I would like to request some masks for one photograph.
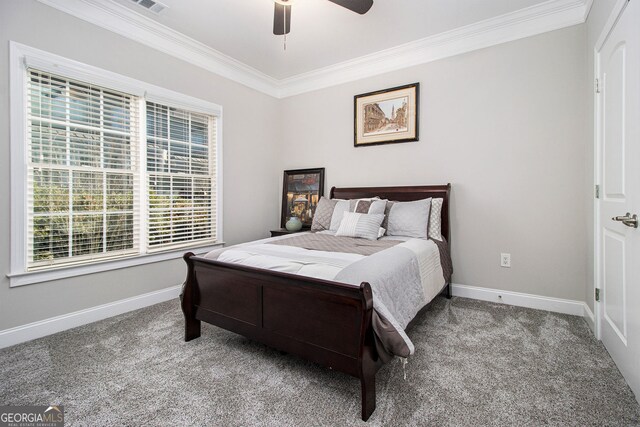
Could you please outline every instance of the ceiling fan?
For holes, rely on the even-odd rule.
[[[291,10],[291,6],[294,0],[274,0],[274,22],[273,31],[274,35],[285,35],[290,32]],[[359,14],[364,14],[369,11],[373,4],[373,0],[329,0],[329,1]]]

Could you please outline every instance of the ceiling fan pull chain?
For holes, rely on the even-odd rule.
[[[283,10],[283,19],[284,45],[284,51],[286,51],[286,42],[287,36],[286,29],[287,25],[286,18],[286,7],[284,7]]]

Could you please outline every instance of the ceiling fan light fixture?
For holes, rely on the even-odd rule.
[[[295,0],[273,0],[274,2],[285,6],[289,6],[295,2]]]

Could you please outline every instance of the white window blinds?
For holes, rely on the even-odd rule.
[[[147,101],[146,108],[147,160],[146,164],[148,197],[148,237],[147,242],[150,249],[164,248],[172,246],[216,239],[216,204],[215,171],[216,159],[215,144],[210,143],[216,140],[216,117],[189,111]]]
[[[139,244],[140,186],[135,172],[138,167],[138,110],[134,96],[36,70],[28,69],[27,96],[27,269],[35,269],[45,266],[76,263],[138,252]]]
[[[102,271],[116,265],[134,265],[137,261],[123,259],[149,255],[146,259],[168,259],[177,248],[196,248],[217,244],[221,234],[218,222],[217,150],[222,109],[218,105],[101,70],[58,58],[34,59],[14,63],[25,67],[11,77],[20,76],[20,92],[12,84],[12,99],[19,100],[14,111],[21,112],[22,127],[12,127],[12,276],[18,284],[34,283],[43,277],[69,277],[76,271]],[[58,69],[50,64],[63,64]]]

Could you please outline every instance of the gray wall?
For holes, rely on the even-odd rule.
[[[595,149],[594,126],[594,88],[593,83],[595,78],[594,73],[594,47],[617,0],[595,0],[592,7],[586,23],[587,30],[585,46],[587,55],[587,85],[586,89],[587,93],[587,143],[585,152],[586,164],[585,184],[587,194],[593,195],[595,182],[594,157]],[[594,201],[593,197],[588,197],[584,208],[587,215],[586,231],[588,244],[587,261],[587,279],[586,290],[584,298],[592,311],[594,307],[594,289],[595,285],[594,270]]]
[[[277,148],[280,132],[277,100],[147,47],[31,0],[1,0],[0,8],[0,201],[0,330],[161,289],[181,283],[186,271],[181,260],[171,261],[51,282],[11,288],[5,275],[9,270],[10,193],[9,134],[9,39],[111,71],[222,105],[224,110],[223,137],[224,201],[224,238],[229,244],[267,236],[268,230],[277,224],[279,213],[278,185],[281,178],[280,153]]]
[[[587,255],[585,202],[586,80],[585,25],[580,25],[431,63],[283,100],[285,167],[326,167],[328,186],[363,185],[391,185],[452,183],[452,245],[455,283],[584,301]],[[353,148],[353,95],[420,81],[420,138],[418,142]],[[499,252],[509,252],[512,256],[512,269],[499,267]]]
[[[591,95],[584,89],[591,86],[585,69],[590,58],[586,48],[587,28],[582,25],[279,101],[31,0],[1,0],[0,5],[0,193],[0,272],[9,272],[9,157],[8,40],[12,40],[222,105],[224,109],[224,237],[229,244],[264,237],[278,224],[281,174],[284,168],[327,167],[327,186],[452,183],[452,241],[456,283],[579,300],[585,300],[589,259],[588,242],[590,194],[589,159],[591,153],[588,112]],[[0,277],[0,330],[179,284],[185,275],[182,261],[178,260],[11,289],[4,274]],[[361,148],[353,148],[353,95],[417,81],[421,83],[420,142]],[[512,269],[499,268],[499,252],[512,253]]]

